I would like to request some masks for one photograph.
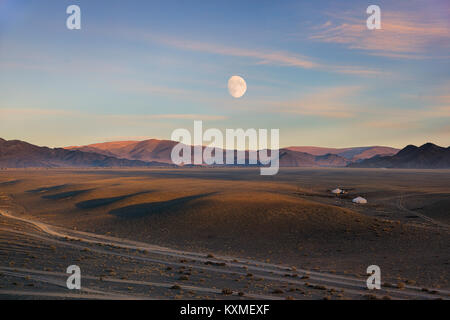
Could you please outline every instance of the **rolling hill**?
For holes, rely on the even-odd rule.
[[[337,155],[351,161],[357,161],[365,159],[368,159],[377,155],[387,156],[396,154],[400,150],[395,148],[380,146],[359,147],[343,148],[329,148],[310,146],[293,146],[285,149],[294,151],[307,153],[318,156],[323,156],[329,154]]]
[[[109,156],[113,156],[119,158],[131,160],[152,161],[156,161],[164,163],[172,163],[170,155],[172,149],[178,142],[167,140],[148,139],[150,140],[138,141],[124,141],[108,142],[88,145],[86,146],[77,146],[67,147],[68,150],[76,150],[88,152],[93,152]]]
[[[343,167],[354,161],[370,158],[376,155],[392,155],[398,152],[398,149],[386,147],[373,146],[375,147],[335,148],[307,147],[291,147],[280,149],[280,166],[334,166]],[[142,141],[121,141],[100,143],[83,146],[76,146],[68,147],[65,149],[93,152],[125,159],[147,161],[156,161],[166,163],[171,163],[170,153],[173,147],[178,143],[176,141],[164,140],[151,139]]]
[[[173,166],[170,155],[173,147],[178,143],[174,141],[153,139],[141,141],[122,141],[101,143],[82,146],[75,146],[64,148],[52,148],[36,146],[19,140],[8,141],[0,138],[0,167],[13,168],[40,167],[136,167]],[[394,148],[386,147],[367,147],[345,148],[340,149],[313,147],[292,147],[280,149],[280,167],[339,167],[382,168],[450,168],[450,149],[437,146],[430,142],[420,147],[410,145],[398,152]],[[248,151],[245,156],[248,160]]]
[[[148,162],[124,159],[120,159],[107,155],[77,150],[68,150],[61,148],[55,148],[41,147],[18,140],[12,140],[8,141],[0,138],[0,167],[13,168],[42,167],[48,168],[57,167],[144,167],[166,165],[158,162]]]
[[[353,163],[349,165],[349,167],[370,168],[406,168],[421,169],[419,168],[435,169],[450,168],[450,147],[444,148],[431,143],[427,143],[419,147],[413,145],[409,145],[393,156],[376,156],[362,161],[358,163]]]
[[[329,154],[316,156],[308,153],[295,151],[287,149],[280,149],[280,166],[283,167],[344,167],[350,162],[339,155]]]

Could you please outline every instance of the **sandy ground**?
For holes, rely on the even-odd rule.
[[[0,170],[0,294],[3,298],[170,299],[366,299],[370,298],[417,299],[448,298],[450,250],[448,221],[450,186],[450,171],[433,171],[334,169],[285,169],[276,177],[260,177],[255,169],[156,169],[148,170]],[[381,266],[383,291],[367,291],[365,270],[371,263]],[[83,291],[67,290],[65,269],[73,263],[82,268]],[[362,195],[370,201],[366,206],[356,206],[350,202],[355,195]],[[340,197],[330,195],[329,190],[338,186],[349,191]]]

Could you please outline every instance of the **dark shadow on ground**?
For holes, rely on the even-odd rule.
[[[0,182],[0,187],[3,186],[7,186],[16,184],[22,181],[23,180],[11,180],[13,181]]]
[[[175,212],[185,206],[191,201],[198,199],[203,198],[216,193],[217,192],[213,192],[196,195],[183,197],[165,201],[146,203],[128,206],[112,210],[109,213],[118,217],[123,218],[139,218],[161,213],[165,212],[170,213]]]
[[[58,194],[48,195],[42,196],[43,199],[58,200],[65,199],[73,197],[86,193],[86,192],[94,190],[95,189],[86,189],[82,190],[77,190],[59,193]]]
[[[62,184],[64,185],[60,185],[45,187],[38,188],[36,189],[28,190],[25,192],[30,193],[39,193],[55,191],[63,188],[69,186],[66,184]]]
[[[76,207],[82,209],[92,209],[104,206],[106,206],[119,201],[135,196],[143,194],[153,192],[151,191],[145,191],[143,192],[139,192],[131,194],[114,197],[93,199],[80,202],[76,203]]]

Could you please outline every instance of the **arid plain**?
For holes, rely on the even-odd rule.
[[[172,169],[157,168],[153,169],[56,169],[0,170],[0,294],[2,298],[125,298],[140,299],[203,298],[325,299],[392,299],[449,298],[450,276],[450,170],[436,170],[281,168],[279,175],[268,177],[260,176],[257,168],[198,168]],[[65,287],[66,267],[73,264],[79,265],[82,271],[82,291],[76,292]],[[382,289],[375,292],[366,289],[366,267],[374,264],[381,267]],[[368,204],[356,205],[351,200],[357,196],[364,196]],[[337,187],[347,190],[346,194],[335,196],[329,191]]]

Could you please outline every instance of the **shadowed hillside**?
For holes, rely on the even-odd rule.
[[[119,159],[111,156],[95,153],[76,150],[68,150],[61,148],[53,148],[41,147],[17,140],[7,141],[0,138],[0,167],[15,168],[40,167],[50,168],[53,167],[144,167],[162,165],[162,163],[138,161],[123,159]]]
[[[356,163],[349,165],[350,167],[371,168],[422,168],[437,169],[450,168],[450,147],[444,148],[431,143],[427,143],[419,147],[413,145],[409,145],[393,156],[378,156]]]
[[[396,154],[399,150],[394,148],[388,147],[379,146],[363,147],[341,148],[329,148],[309,146],[293,146],[285,149],[301,152],[308,153],[317,156],[323,156],[329,154],[337,155],[350,161],[355,161],[363,159],[367,159],[377,155],[383,156]]]
[[[353,161],[369,158],[375,155],[391,155],[396,153],[398,149],[374,146],[375,147],[333,148],[309,147],[292,147],[280,149],[280,166],[284,167],[297,166],[305,167],[308,166],[327,166],[342,167]],[[66,149],[74,149],[83,151],[94,152],[126,159],[148,161],[155,161],[171,163],[171,150],[178,143],[170,140],[161,140],[152,139],[143,141],[126,141],[108,142],[75,147],[75,145]]]

